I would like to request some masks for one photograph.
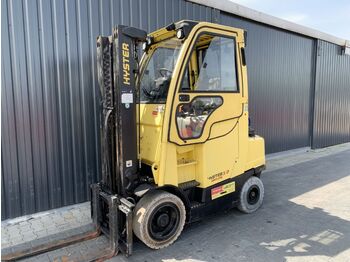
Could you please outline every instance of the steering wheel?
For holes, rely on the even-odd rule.
[[[166,75],[167,72],[169,76],[172,74],[172,71],[166,68],[159,68],[158,70],[161,76],[163,77],[167,76]]]

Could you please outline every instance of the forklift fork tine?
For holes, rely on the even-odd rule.
[[[118,242],[119,244],[119,236],[118,232],[119,228],[118,221],[118,205],[117,200],[118,200],[116,196],[110,196],[108,201],[109,207],[109,243],[110,249],[115,251],[114,252],[116,253],[119,247]]]
[[[32,256],[36,255],[56,249],[57,249],[80,242],[98,237],[100,234],[100,229],[95,227],[97,226],[91,223],[87,225],[69,230],[63,232],[37,239],[33,241],[20,244],[8,248],[2,249],[1,260],[4,261],[10,261]]]

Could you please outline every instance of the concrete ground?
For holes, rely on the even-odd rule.
[[[268,168],[261,176],[265,186],[265,198],[263,206],[255,213],[248,215],[242,214],[236,210],[232,210],[204,218],[202,222],[195,223],[187,226],[178,240],[171,246],[162,250],[154,251],[149,249],[139,242],[135,243],[133,256],[126,258],[120,254],[109,261],[265,261],[350,261],[350,143],[337,146],[319,150],[298,150],[286,153],[270,155],[267,162]],[[71,227],[89,222],[89,207],[86,203],[35,215],[2,222],[2,248],[21,242],[39,237],[38,231],[47,230],[46,234]],[[59,256],[69,253],[83,254],[94,249],[102,248],[106,243],[106,237],[99,238],[31,258],[25,261],[44,261],[53,260]],[[42,221],[52,220],[51,229]]]

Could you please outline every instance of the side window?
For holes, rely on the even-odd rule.
[[[186,90],[187,91],[191,90],[190,87],[190,83],[189,70],[190,69],[186,68],[186,71],[183,78],[182,84],[181,86],[182,90]]]
[[[223,98],[215,96],[211,97],[202,96],[198,96],[189,103],[178,104],[176,115],[178,132],[182,139],[191,139],[200,137],[203,131],[204,126],[209,116],[219,107],[223,104]]]
[[[182,44],[180,40],[176,38],[171,38],[156,45],[154,51],[147,54],[147,64],[140,77],[140,98],[142,103],[165,103],[167,96],[170,83],[175,64]]]
[[[182,81],[181,90],[185,92],[189,90],[202,92],[205,91],[210,92],[231,91],[233,92],[238,91],[235,50],[236,46],[235,39],[226,37],[207,34],[203,34],[197,39],[195,47],[192,53],[186,68],[186,71]]]

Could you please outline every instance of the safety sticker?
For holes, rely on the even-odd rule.
[[[211,189],[211,199],[213,200],[228,194],[234,192],[235,190],[235,182],[231,182],[226,184],[225,184]]]
[[[131,93],[123,93],[121,97],[122,104],[132,104],[133,102],[133,94]]]
[[[127,160],[126,163],[126,167],[132,167],[133,163],[132,165],[132,160]]]
[[[159,113],[163,113],[165,109],[166,108],[162,105],[157,105],[153,111],[152,114],[153,116],[157,116]]]

